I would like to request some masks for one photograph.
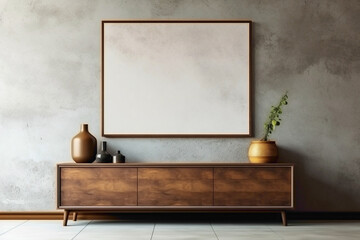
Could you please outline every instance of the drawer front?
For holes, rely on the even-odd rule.
[[[292,167],[241,167],[237,168],[214,168],[214,206],[244,206],[265,207],[269,206],[271,207],[281,206],[292,207]]]
[[[100,168],[95,167],[87,168],[67,168],[65,167],[60,169],[60,196],[60,201],[59,206],[132,206],[137,205],[137,168]]]
[[[213,168],[138,168],[138,205],[141,206],[209,206],[213,205]]]

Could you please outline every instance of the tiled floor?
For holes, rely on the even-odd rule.
[[[196,223],[187,222],[173,223],[153,222],[91,221],[70,221],[67,227],[62,227],[62,221],[54,220],[49,221],[39,220],[0,220],[0,240],[93,240],[120,240],[124,239],[128,240],[168,240],[172,239],[177,240],[231,240],[252,239],[273,240],[271,239],[286,240],[294,240],[307,239],[311,240],[326,239],[342,240],[344,239],[355,240],[360,240],[360,221],[292,221],[287,227],[283,227],[280,223]]]

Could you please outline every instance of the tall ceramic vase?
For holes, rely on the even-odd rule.
[[[73,160],[77,163],[90,163],[94,161],[96,156],[97,148],[97,141],[95,137],[88,131],[88,124],[82,124],[81,127],[80,131],[77,135],[72,138],[71,145],[71,153]]]

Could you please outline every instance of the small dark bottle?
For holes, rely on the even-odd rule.
[[[124,157],[118,149],[116,156],[115,154],[113,157],[113,163],[125,163],[125,155]]]
[[[98,163],[112,163],[112,156],[106,151],[107,145],[106,141],[102,141],[101,144],[101,150],[96,156],[95,162]]]

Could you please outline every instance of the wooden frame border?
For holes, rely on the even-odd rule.
[[[109,138],[221,138],[242,138],[253,137],[253,66],[252,68],[253,62],[252,35],[252,20],[229,19],[231,20],[163,20],[151,20],[139,19],[137,20],[102,20],[101,27],[101,117],[100,115],[101,123],[101,136]],[[145,134],[105,134],[104,129],[104,24],[106,23],[248,23],[249,25],[249,93],[249,134],[208,134],[204,133],[200,134],[172,134],[174,133],[158,134],[153,133]]]

